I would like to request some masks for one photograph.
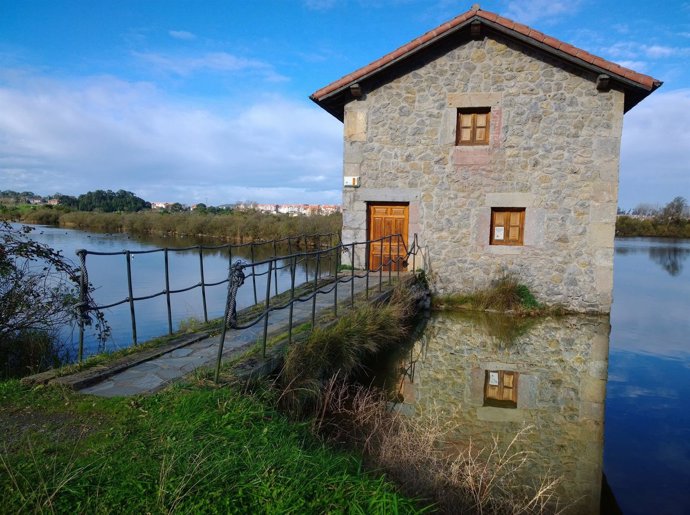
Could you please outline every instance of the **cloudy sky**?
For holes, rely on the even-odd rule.
[[[78,194],[95,189],[129,190],[150,201],[204,202],[213,205],[237,201],[339,203],[341,186],[341,124],[307,99],[310,93],[390,51],[469,8],[472,1],[438,0],[145,0],[0,0],[0,188],[49,194]],[[594,53],[664,81],[664,86],[626,115],[622,150],[620,205],[626,209],[642,202],[664,204],[677,195],[690,196],[690,0],[606,0],[494,0],[481,2],[482,8],[499,13]]]

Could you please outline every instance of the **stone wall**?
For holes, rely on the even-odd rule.
[[[530,465],[521,470],[519,480],[525,484],[537,483],[546,474],[562,480],[557,490],[562,504],[572,504],[566,513],[598,513],[602,473],[604,405],[607,374],[609,322],[608,317],[595,316],[558,318],[535,321],[516,320],[484,315],[470,316],[443,313],[433,316],[411,355],[413,363],[403,362],[401,368],[414,371],[413,377],[408,376],[403,383],[404,410],[420,416],[427,415],[454,428],[454,446],[464,449],[471,440],[473,449],[491,448],[493,437],[499,438],[500,448],[504,448],[522,428],[531,427],[518,441],[514,450],[530,451]],[[518,372],[518,389],[517,408],[499,408],[484,405],[485,370],[501,370]]]
[[[367,201],[397,201],[410,203],[410,237],[417,232],[424,248],[434,290],[438,293],[466,292],[485,287],[505,272],[512,272],[535,292],[538,299],[584,312],[610,312],[612,289],[613,241],[617,200],[619,155],[624,95],[618,90],[597,91],[595,77],[514,42],[497,37],[467,42],[460,47],[418,62],[407,72],[345,105],[344,176],[360,176],[361,187],[343,189],[344,241],[364,241],[367,236],[366,217]],[[455,147],[455,119],[459,107],[491,107],[491,138],[488,146]],[[525,207],[524,245],[514,247],[489,245],[491,207]],[[365,256],[358,255],[359,264],[363,267]]]

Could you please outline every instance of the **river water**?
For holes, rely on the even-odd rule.
[[[614,299],[611,316],[571,316],[532,321],[476,314],[434,313],[413,347],[395,361],[395,368],[408,371],[392,383],[405,408],[421,416],[430,412],[456,427],[457,446],[470,441],[478,448],[496,436],[506,443],[522,428],[529,427],[516,446],[535,452],[531,465],[524,473],[524,482],[534,482],[546,474],[564,478],[558,492],[574,513],[597,513],[603,489],[608,508],[601,513],[610,513],[615,503],[627,514],[690,513],[690,240],[675,241],[639,238],[615,240]],[[31,236],[73,257],[76,248],[105,252],[195,245],[199,241],[172,239],[137,239],[120,234],[104,234],[40,227]],[[110,257],[88,256],[87,264],[97,303],[105,304],[127,297],[126,262],[122,255]],[[143,296],[164,289],[163,256],[158,254],[136,255],[132,263],[135,296]],[[165,296],[136,304],[139,341],[167,333]],[[199,281],[198,251],[170,253],[171,289],[187,287]],[[130,309],[126,304],[105,312],[114,332],[105,350],[131,345]],[[187,317],[203,318],[200,289],[172,297],[174,327]],[[207,251],[204,260],[206,282],[215,282],[227,277],[228,261],[226,253]],[[209,317],[221,317],[227,289],[225,285],[207,289]],[[253,303],[252,287],[243,287],[239,301],[240,308]],[[289,271],[282,271],[278,280],[281,292],[289,285]],[[102,350],[91,337],[87,353]],[[234,258],[250,259],[247,252],[234,254]],[[259,279],[259,297],[266,284]],[[609,486],[602,489],[602,472]]]
[[[181,251],[176,249],[198,245],[212,247],[220,244],[196,239],[153,237],[142,238],[119,233],[106,234],[35,225],[35,230],[29,234],[32,239],[47,244],[78,264],[77,249],[103,253],[119,253],[125,250],[136,252],[165,248],[169,248],[168,258],[170,290],[186,289],[201,282],[199,249]],[[128,299],[127,258],[124,254],[106,255],[87,254],[86,263],[90,282],[94,287],[93,298],[100,307]],[[103,310],[112,333],[105,343],[99,342],[93,330],[86,330],[84,356],[101,352],[109,352],[131,346],[133,342],[132,321],[128,302]],[[147,297],[165,290],[165,257],[163,251],[143,254],[135,254],[130,258],[133,298]],[[168,333],[167,300],[165,294],[149,299],[135,302],[136,336],[139,343]],[[179,328],[180,324],[191,320],[204,321],[202,290],[198,287],[185,292],[171,294],[171,315],[173,332]],[[256,265],[256,279],[248,278],[237,294],[237,310],[265,300],[268,265]],[[204,284],[221,282],[228,277],[229,257],[227,249],[203,251]],[[205,288],[208,320],[223,316],[227,294],[227,283]],[[233,248],[231,257],[233,264],[239,260],[247,263],[258,262],[272,257],[273,245],[255,245],[253,256],[250,247]],[[281,260],[277,274],[272,273],[271,294],[280,293],[290,289],[291,273],[288,261]],[[295,275],[296,285],[314,279],[315,260],[310,258],[297,265]],[[66,328],[62,336],[68,343],[67,353],[72,360],[76,359],[78,328]],[[319,264],[320,275],[332,273],[333,263],[329,254]],[[286,255],[288,248],[278,249]],[[244,273],[252,272],[250,267]]]

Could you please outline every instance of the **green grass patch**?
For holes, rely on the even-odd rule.
[[[467,294],[456,294],[434,297],[432,301],[434,309],[461,309],[509,312],[520,315],[553,315],[564,314],[565,310],[559,306],[548,306],[540,303],[526,285],[520,283],[517,278],[511,275],[507,275],[495,281],[488,288]]]
[[[333,513],[416,513],[415,502],[398,494],[393,486],[380,476],[364,473],[361,462],[355,454],[331,450],[309,433],[308,425],[290,422],[258,395],[249,396],[231,388],[179,384],[151,397],[102,399],[53,388],[27,389],[16,381],[0,382],[0,428],[4,436],[4,447],[0,451],[0,494],[3,499],[2,512],[127,513]]]

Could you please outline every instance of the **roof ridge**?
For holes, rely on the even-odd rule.
[[[310,96],[311,100],[319,101],[345,86],[365,77],[410,54],[433,40],[440,38],[473,18],[477,18],[489,23],[519,34],[522,39],[526,38],[588,64],[622,77],[651,92],[663,83],[649,76],[624,67],[545,34],[526,25],[514,21],[489,11],[482,10],[478,4],[474,4],[469,10],[444,23],[364,66],[319,89]]]

